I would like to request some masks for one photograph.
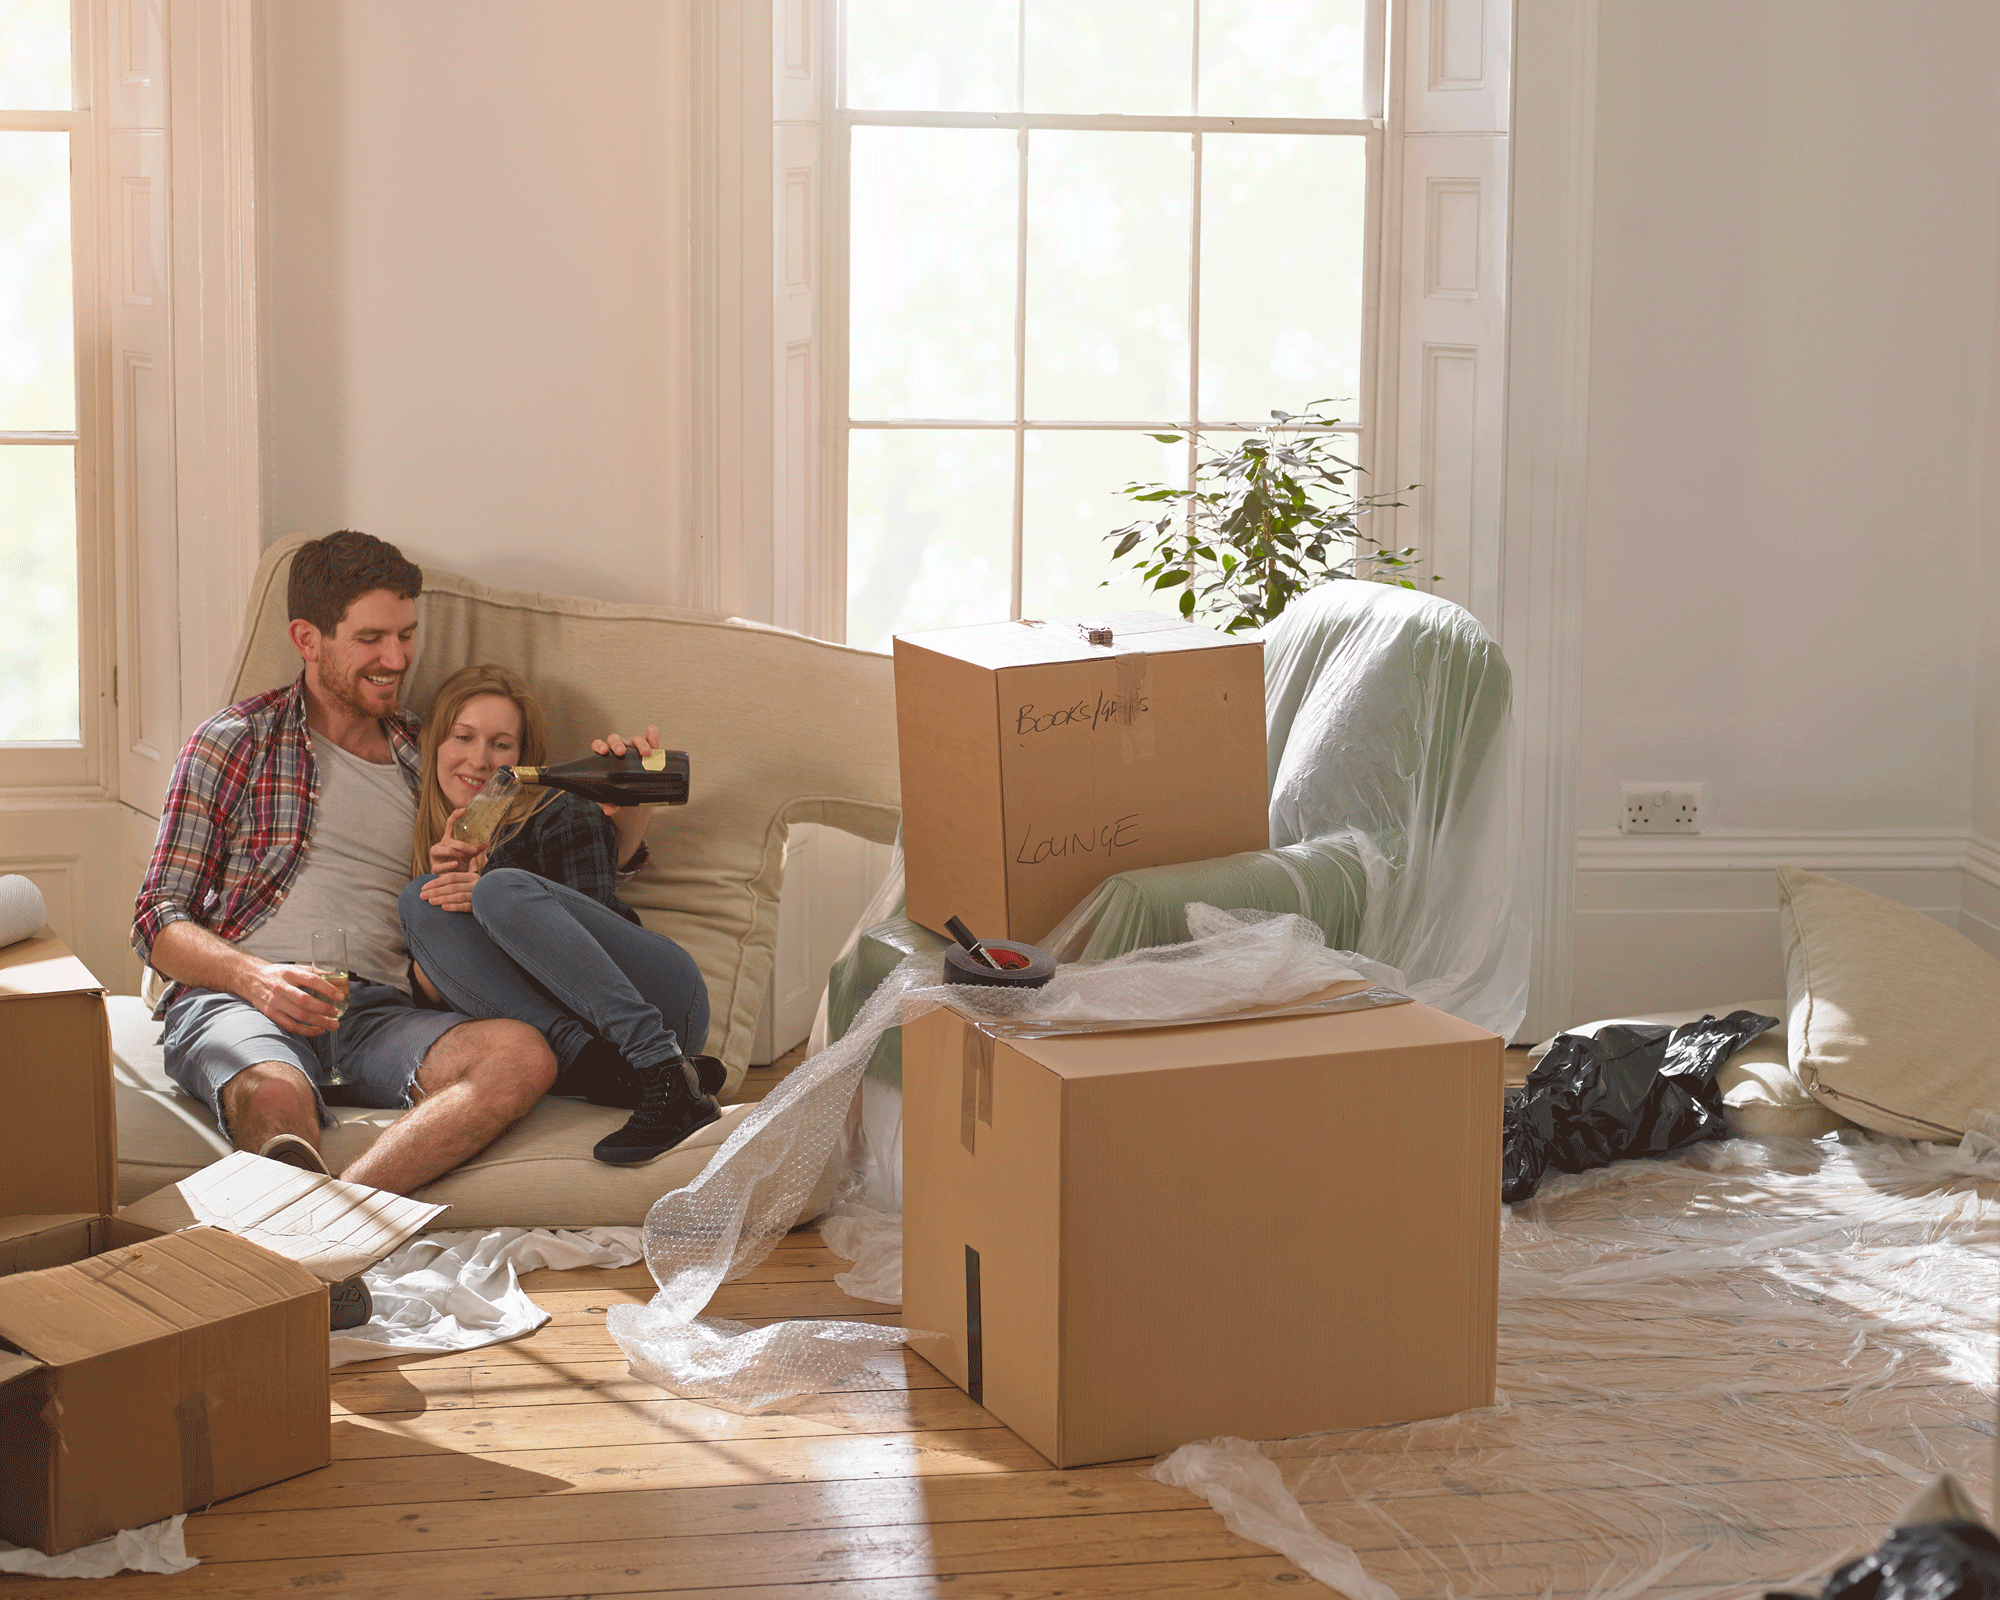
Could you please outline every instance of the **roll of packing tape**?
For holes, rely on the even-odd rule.
[[[946,946],[944,980],[948,984],[1021,988],[1040,988],[1053,977],[1056,969],[1055,961],[1047,952],[1030,944],[996,940],[981,941],[982,947],[997,964],[997,969],[983,965],[970,953],[956,943]]]

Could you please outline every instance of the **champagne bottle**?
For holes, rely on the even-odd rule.
[[[684,751],[655,750],[643,757],[634,749],[621,756],[595,754],[554,766],[512,768],[513,775],[520,784],[567,790],[593,802],[618,806],[688,803],[690,762]]]

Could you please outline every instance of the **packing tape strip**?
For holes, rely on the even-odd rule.
[[[183,1504],[190,1510],[206,1506],[214,1500],[214,1481],[207,1391],[197,1390],[183,1397],[175,1406],[174,1413],[179,1445],[181,1489]]]
[[[992,1038],[973,1023],[965,1022],[963,1028],[961,1058],[961,1105],[960,1136],[963,1147],[970,1153],[976,1150],[976,1123],[983,1122],[990,1126],[992,1121]]]
[[[1120,738],[1122,759],[1127,765],[1154,759],[1155,745],[1152,716],[1148,707],[1146,687],[1147,652],[1129,649],[1115,656],[1121,716]]]

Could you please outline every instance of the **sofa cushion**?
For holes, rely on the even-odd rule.
[[[1822,875],[1782,866],[1777,872],[1788,995],[1788,1039],[1791,1063],[1818,1100],[1864,1127],[1909,1138],[1956,1140],[1976,1109],[2000,1110],[2000,963],[1969,940],[1918,911]]]
[[[1756,1138],[1816,1138],[1847,1124],[1846,1120],[1814,1097],[1790,1066],[1783,1028],[1769,1030],[1733,1055],[1716,1075],[1727,1125],[1732,1136]],[[1783,1019],[1785,1003],[1768,998],[1692,1010],[1603,1019],[1563,1030],[1568,1033],[1590,1037],[1612,1025],[1639,1023],[1676,1027],[1712,1015],[1720,1018],[1740,1009]],[[1553,1040],[1535,1047],[1530,1058],[1538,1062]]]
[[[453,1208],[439,1223],[446,1228],[631,1226],[641,1224],[655,1200],[693,1180],[755,1103],[725,1106],[722,1119],[652,1162],[620,1168],[596,1161],[589,1151],[598,1138],[622,1125],[628,1113],[566,1098],[549,1098],[474,1159],[422,1189],[415,1198]],[[230,1149],[203,1106],[177,1091],[165,1075],[159,1025],[138,996],[112,996],[107,1002],[112,1040],[119,1151],[118,1203],[124,1206],[227,1155]],[[403,1113],[389,1110],[334,1108],[341,1122],[322,1141],[329,1165],[339,1172]],[[799,1221],[818,1215],[830,1203],[834,1168],[830,1165]]]

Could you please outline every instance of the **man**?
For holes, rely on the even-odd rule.
[[[385,541],[345,529],[300,547],[289,570],[289,634],[304,664],[293,685],[244,700],[202,723],[183,750],[169,787],[155,850],[135,907],[133,948],[173,984],[160,1004],[167,1073],[183,1091],[207,1105],[234,1146],[324,1172],[319,1135],[334,1123],[319,1089],[331,1079],[336,1040],[345,1095],[366,1105],[411,1109],[342,1172],[343,1178],[407,1195],[475,1154],[533,1107],[554,1080],[557,1062],[540,1034],[525,1024],[418,1008],[411,999],[396,899],[408,875],[418,789],[417,719],[397,706],[410,661],[422,572]],[[308,965],[315,928],[344,928],[352,978],[343,1018],[338,986]]]

